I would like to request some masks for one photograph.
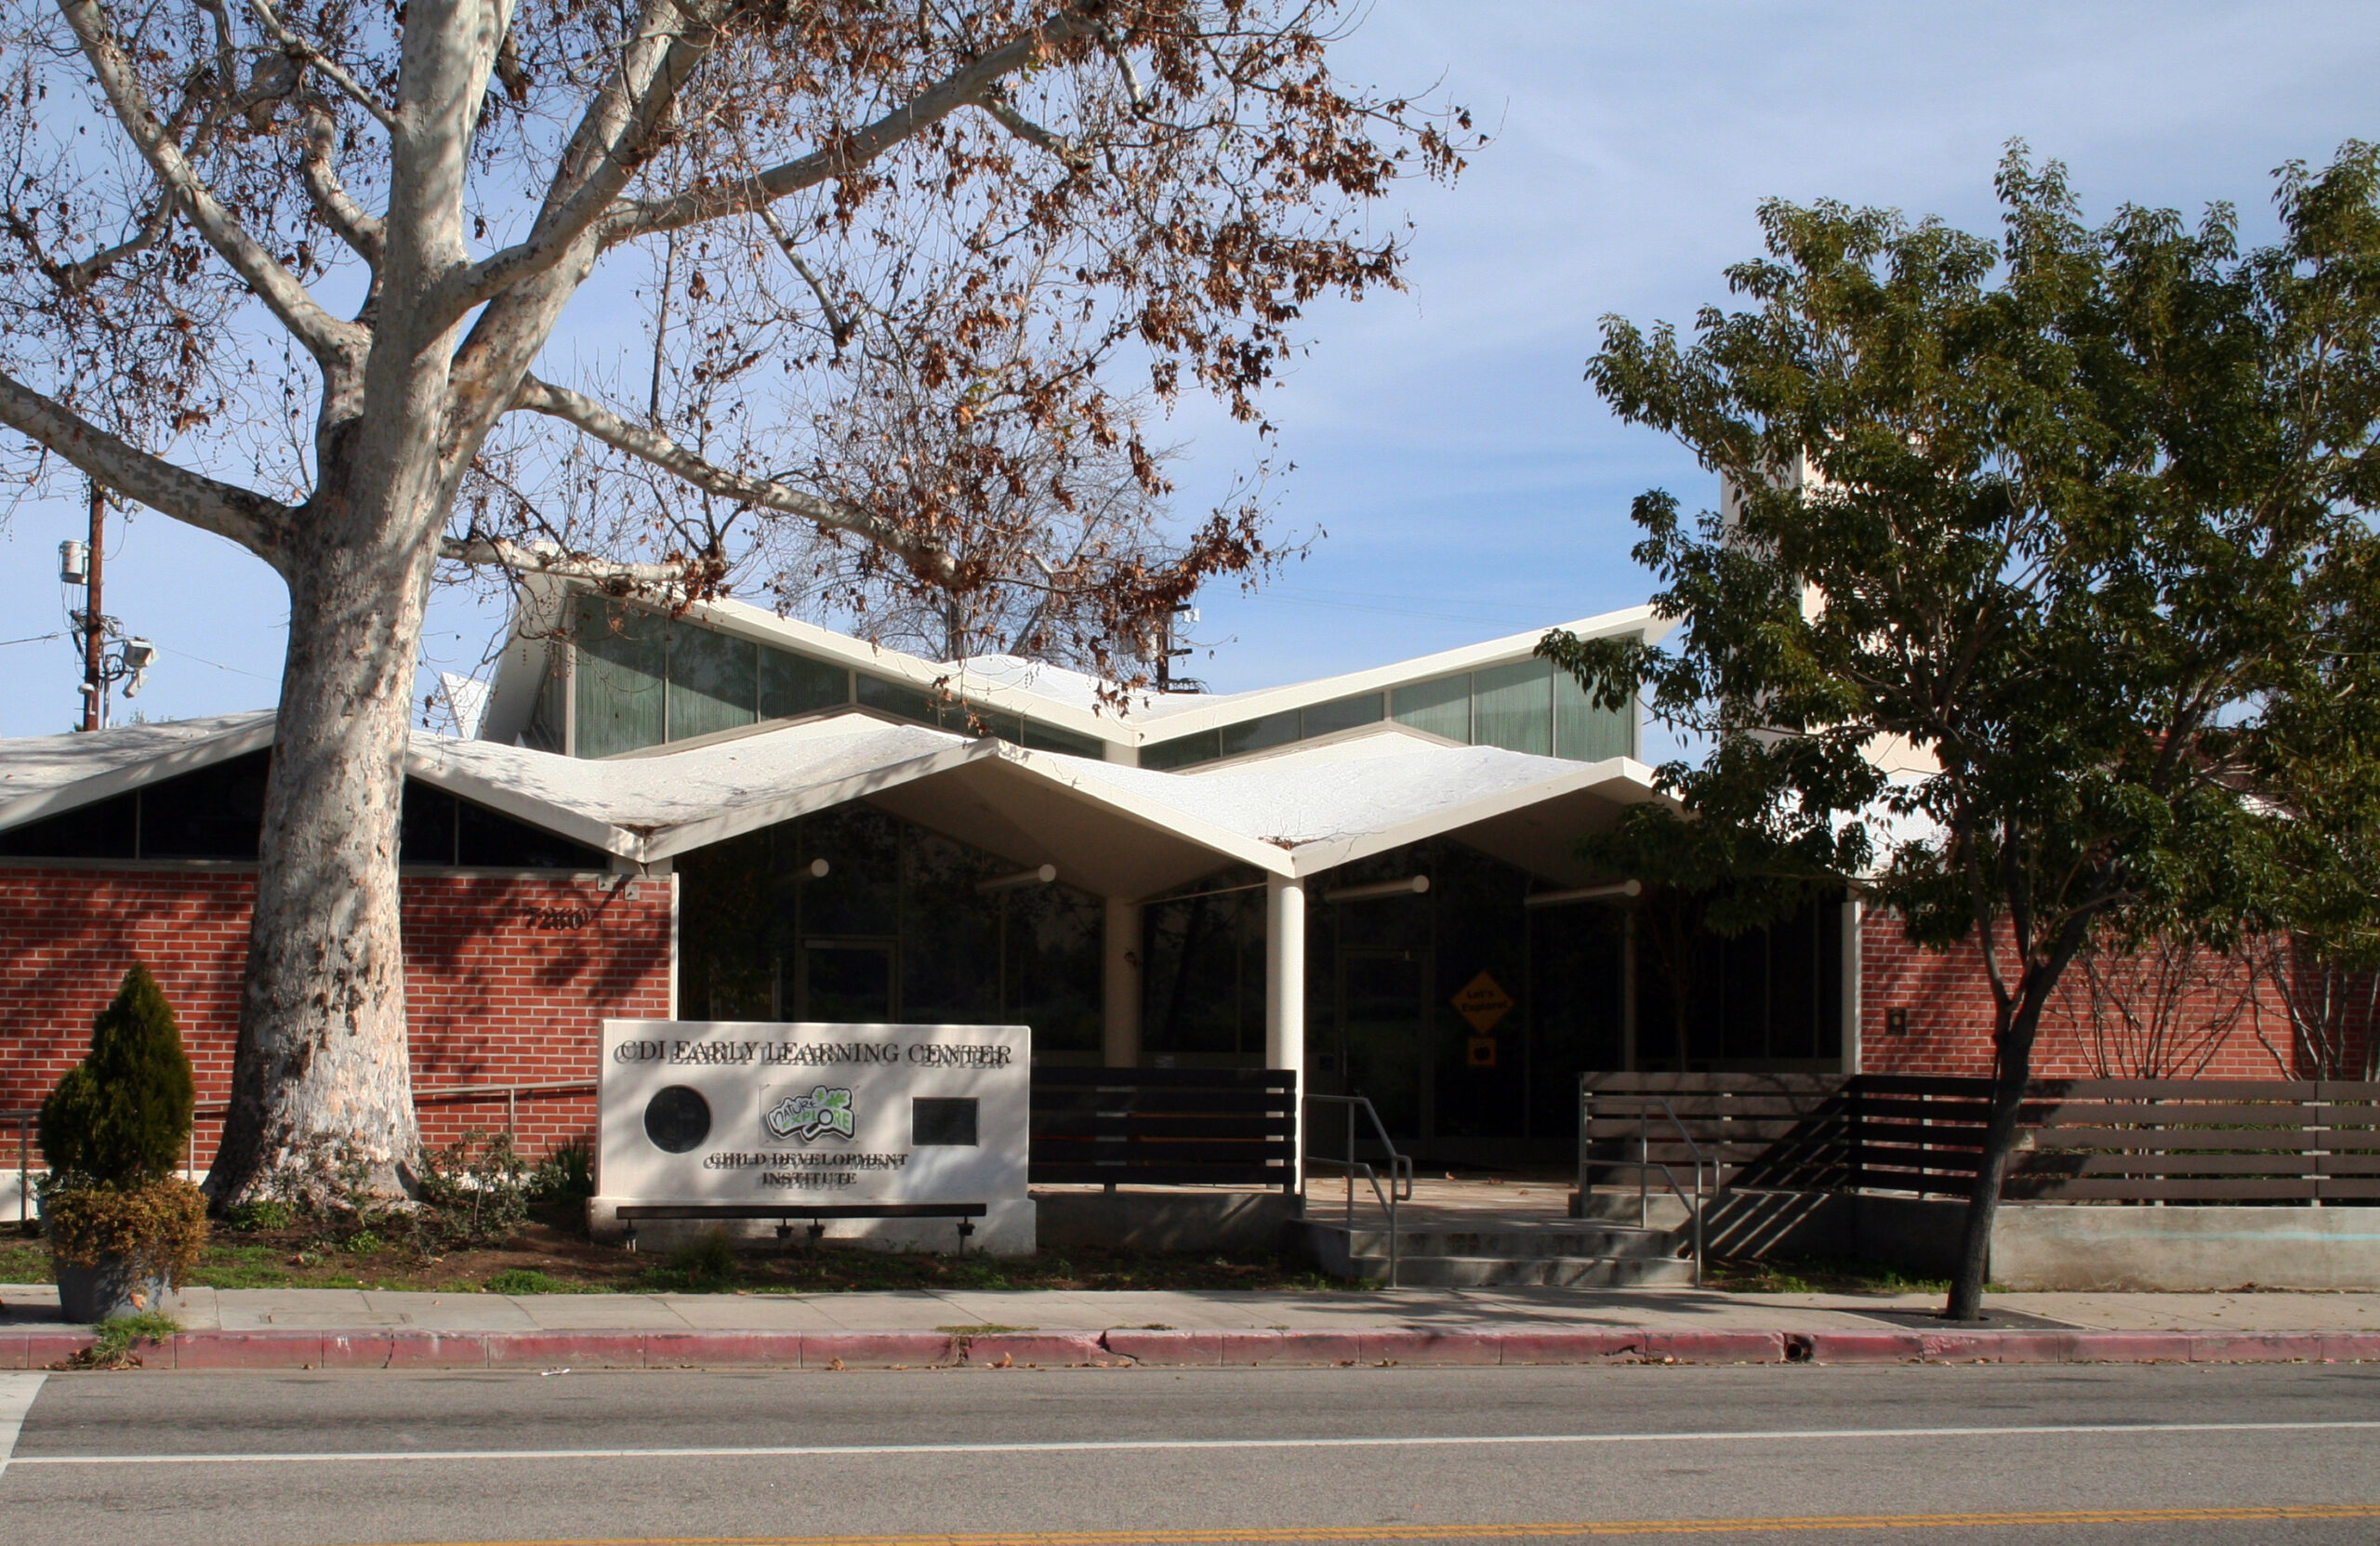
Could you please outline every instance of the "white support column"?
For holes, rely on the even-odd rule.
[[[1141,1063],[1143,980],[1140,956],[1143,938],[1143,907],[1138,902],[1109,896],[1104,905],[1104,976],[1103,1063],[1107,1067],[1135,1067]]]
[[[1304,889],[1301,880],[1276,875],[1268,877],[1265,967],[1265,1066],[1296,1074],[1299,1152],[1302,1154],[1305,1043],[1304,1027],[1306,953]],[[1292,1161],[1291,1187],[1302,1184],[1302,1158]]]

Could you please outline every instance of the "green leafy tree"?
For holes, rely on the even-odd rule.
[[[64,1180],[126,1188],[163,1181],[173,1173],[192,1127],[194,1081],[170,1004],[146,966],[136,964],[126,973],[116,996],[96,1019],[89,1054],[63,1076],[40,1110],[40,1143],[55,1176]]]
[[[1550,636],[1543,650],[1614,705],[1637,693],[1707,755],[1663,770],[1692,817],[1730,828],[1745,849],[1863,887],[1924,945],[1977,947],[1994,998],[1995,1099],[1949,1315],[1977,1317],[1993,1217],[2043,1006],[2085,945],[2171,936],[2223,950],[2282,926],[2317,889],[2339,935],[2372,927],[2373,892],[2317,875],[2320,835],[2355,810],[2373,765],[2345,650],[2373,624],[2374,413],[2380,409],[2380,154],[2352,142],[2320,174],[2294,163],[2278,173],[2279,244],[2242,253],[2232,209],[2217,205],[2194,227],[2172,211],[2126,207],[2102,227],[2083,223],[2061,169],[2013,148],[1998,177],[2005,230],[1998,243],[1889,211],[1771,202],[1761,208],[1767,255],[1726,271],[1742,310],[1704,309],[1690,341],[1608,318],[1588,377],[1622,418],[1675,435],[1727,483],[1730,509],[1688,522],[1664,493],[1637,500],[1638,558],[1659,575],[1659,612],[1684,624],[1673,649]]]

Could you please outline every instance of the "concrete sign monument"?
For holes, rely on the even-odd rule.
[[[598,1236],[619,1235],[618,1208],[642,1205],[785,1208],[797,1227],[807,1227],[806,1208],[850,1209],[878,1206],[984,1204],[971,1248],[1008,1255],[1035,1249],[1035,1209],[1027,1195],[1030,1033],[1025,1026],[864,1024],[608,1020],[604,1023],[599,1088],[598,1194],[588,1210]],[[892,1248],[954,1249],[960,1236],[949,1219],[832,1217],[827,1233]],[[767,1233],[775,1222],[725,1223],[732,1233]],[[679,1227],[694,1234],[722,1225],[698,1222]]]

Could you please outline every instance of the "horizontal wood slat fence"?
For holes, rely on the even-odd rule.
[[[1031,1146],[1027,1178],[1033,1183],[1131,1185],[1216,1184],[1292,1187],[1297,1143],[1296,1076],[1286,1070],[1099,1068],[1036,1066],[1031,1072]]]
[[[2043,1079],[2030,1082],[2003,1198],[2061,1202],[2234,1201],[2273,1204],[2380,1201],[2380,1082]],[[1601,1073],[1582,1077],[1581,1113],[1585,1178],[1591,1184],[1633,1184],[1640,1143],[1647,1158],[1679,1167],[1690,1157],[1686,1138],[1720,1164],[1723,1185],[1742,1189],[1811,1191],[1859,1190],[1963,1197],[1974,1191],[1991,1088],[1989,1079],[1873,1075]]]

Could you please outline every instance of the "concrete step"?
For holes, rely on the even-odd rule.
[[[1614,1222],[1636,1226],[1640,1218],[1640,1196],[1634,1186],[1622,1189],[1598,1188],[1583,1195],[1573,1190],[1569,1197],[1569,1214],[1573,1219]],[[1691,1209],[1675,1195],[1664,1188],[1646,1194],[1642,1200],[1644,1223],[1656,1230],[1674,1230],[1687,1223]]]
[[[1605,1288],[1691,1286],[1695,1278],[1692,1262],[1673,1257],[1543,1257],[1528,1258],[1421,1255],[1402,1257],[1397,1265],[1398,1287],[1542,1287]],[[1388,1276],[1389,1260],[1384,1256],[1359,1255],[1347,1259],[1342,1276],[1383,1280]]]

